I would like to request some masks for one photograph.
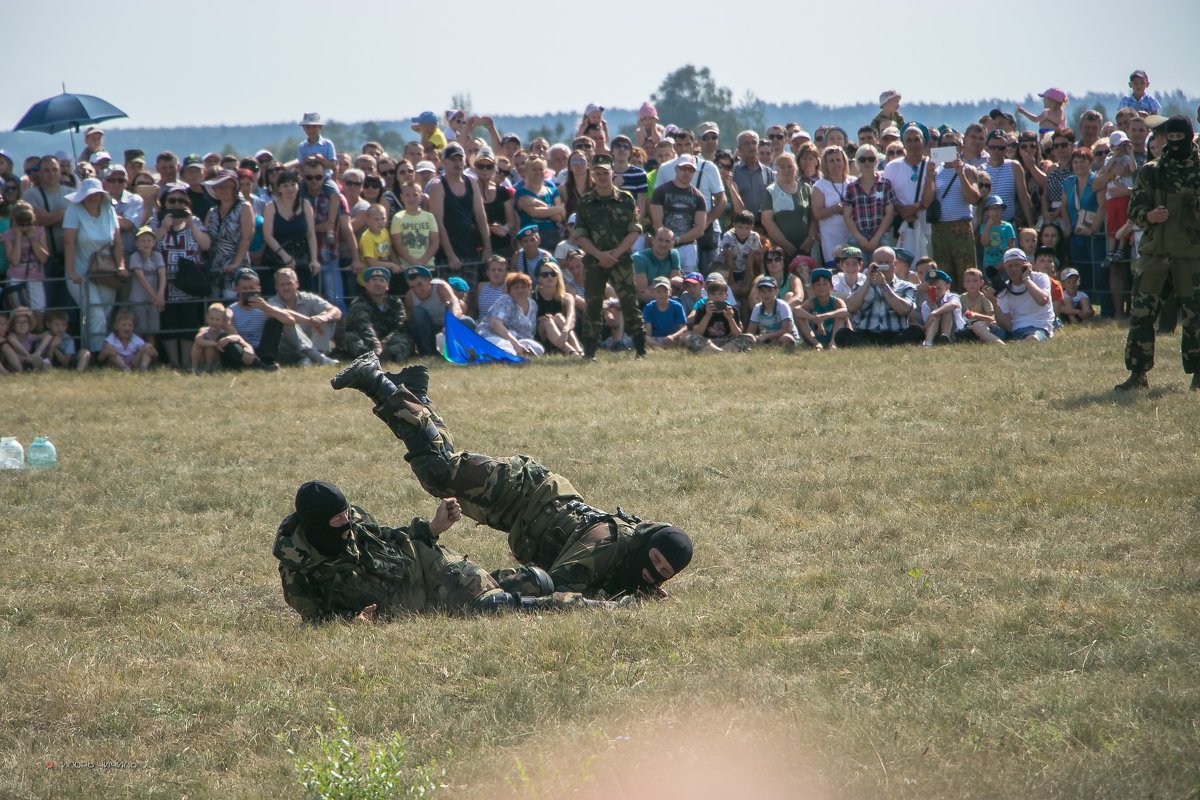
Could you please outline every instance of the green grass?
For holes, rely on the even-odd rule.
[[[697,357],[656,353],[644,365],[610,356],[588,367],[555,360],[525,368],[435,368],[431,392],[463,448],[498,455],[525,451],[570,478],[592,504],[674,521],[696,537],[694,563],[668,586],[672,599],[623,612],[468,619],[419,616],[385,625],[305,627],[282,600],[270,542],[299,482],[332,479],[356,502],[393,525],[434,510],[364,397],[328,390],[329,369],[220,377],[56,375],[4,380],[0,434],[49,435],[61,453],[55,474],[0,473],[0,508],[5,530],[0,577],[0,797],[303,797],[287,746],[312,757],[336,707],[365,751],[401,735],[412,763],[438,762],[450,797],[943,797],[1194,798],[1200,796],[1200,397],[1188,392],[1178,365],[1178,337],[1162,338],[1154,391],[1126,398],[1108,391],[1121,373],[1122,331],[1096,326],[1040,346]],[[443,541],[491,568],[511,563],[503,535],[461,523]]]

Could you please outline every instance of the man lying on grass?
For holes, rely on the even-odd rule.
[[[391,528],[378,524],[369,513],[351,504],[335,485],[313,480],[300,486],[295,499],[295,512],[284,519],[277,532],[273,552],[278,561],[285,601],[311,623],[339,618],[361,620],[390,617],[407,612],[471,612],[513,609],[541,610],[584,606],[617,607],[619,603],[587,600],[577,593],[555,592],[548,574],[535,568],[507,569],[491,573],[437,543],[437,537],[461,518],[462,512],[454,498],[443,499],[431,521],[414,518],[407,527]]]
[[[667,524],[642,521],[623,512],[609,514],[586,505],[569,481],[522,454],[501,459],[455,450],[444,422],[431,406],[427,395],[429,374],[423,365],[410,366],[399,373],[383,373],[374,354],[368,352],[337,374],[331,382],[334,389],[356,388],[375,402],[374,412],[408,448],[406,458],[423,488],[436,498],[456,497],[465,516],[509,534],[509,546],[516,560],[547,570],[557,589],[582,593],[588,597],[615,598],[631,594],[664,595],[659,586],[687,566],[692,556],[692,543],[686,532]]]

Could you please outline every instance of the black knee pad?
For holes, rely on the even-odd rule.
[[[476,600],[475,605],[476,610],[487,613],[497,613],[506,612],[521,607],[521,597],[503,591],[488,592]]]

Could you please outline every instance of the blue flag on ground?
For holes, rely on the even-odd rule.
[[[460,321],[447,308],[444,326],[445,346],[443,355],[446,360],[458,364],[473,364],[499,362],[526,363],[528,359],[510,354],[485,339]]]

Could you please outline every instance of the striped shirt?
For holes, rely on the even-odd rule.
[[[992,188],[991,193],[1000,197],[1005,203],[1002,217],[1005,221],[1012,222],[1016,212],[1016,197],[1015,182],[1013,176],[1013,165],[1018,163],[1012,160],[1005,159],[1000,165],[994,166],[989,163],[984,165],[982,169],[992,178]]]

